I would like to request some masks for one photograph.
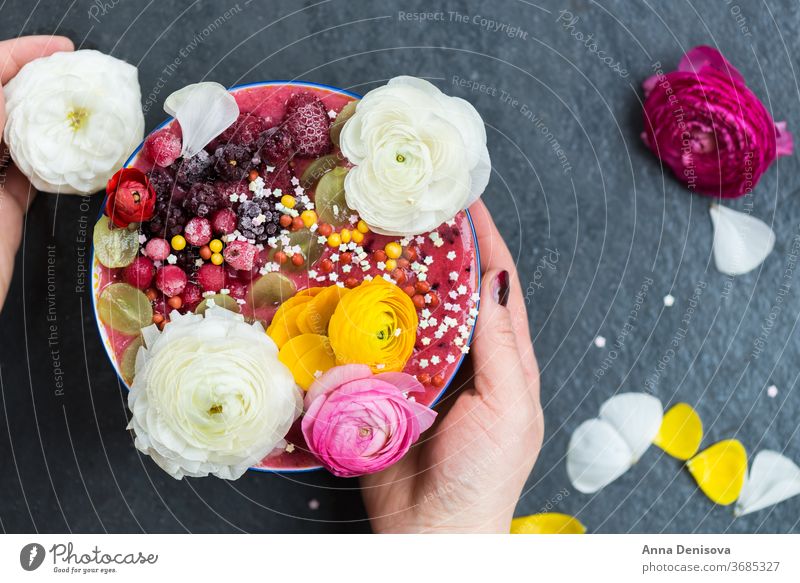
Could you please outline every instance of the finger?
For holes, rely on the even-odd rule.
[[[74,50],[74,46],[71,40],[62,36],[42,36],[26,36],[0,42],[0,82],[4,85],[19,72],[24,65],[37,58],[50,55],[56,52]]]
[[[519,402],[521,390],[528,392],[538,400],[538,382],[528,376],[525,366],[523,356],[518,348],[517,336],[507,304],[510,288],[508,271],[492,269],[485,274],[481,286],[481,306],[472,347],[472,357],[475,375],[475,388],[477,393],[487,400],[498,404],[502,411],[504,406],[513,406]]]
[[[498,231],[490,214],[483,202],[479,200],[469,208],[477,236],[481,259],[481,267],[484,272],[491,270],[506,270],[509,274],[510,289],[507,308],[510,313],[513,328],[517,338],[518,348],[523,361],[525,371],[531,380],[536,377],[536,366],[525,300],[513,258],[502,237]],[[480,311],[483,312],[483,304]]]
[[[37,192],[36,189],[32,188],[30,182],[15,165],[12,163],[3,169],[3,174],[0,178],[3,182],[0,185],[12,199],[14,199],[23,212],[27,212]],[[5,151],[3,159],[10,161],[10,155]]]

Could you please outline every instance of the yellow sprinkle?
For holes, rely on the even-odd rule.
[[[212,254],[210,259],[213,265],[221,265],[223,262],[223,256],[222,254],[217,252]]]
[[[341,244],[341,238],[339,234],[334,232],[330,235],[329,236],[327,242],[329,246],[334,247],[339,247]]]
[[[305,227],[309,228],[317,222],[317,213],[313,210],[306,210],[301,213],[300,217]]]
[[[215,240],[210,241],[209,246],[210,250],[214,253],[218,253],[222,251],[223,247],[223,243],[218,239],[213,239]]]
[[[528,516],[516,518],[512,520],[510,531],[511,534],[585,534],[586,528],[579,520],[572,516],[560,513],[541,513]]]
[[[654,440],[654,444],[670,455],[681,460],[687,460],[695,455],[700,445],[703,435],[702,421],[694,409],[686,403],[678,403],[669,410],[664,416],[659,432]]]
[[[285,207],[290,209],[295,207],[296,201],[294,197],[290,195],[283,195],[281,198],[281,204]]]
[[[363,234],[365,234],[369,232],[369,228],[365,221],[361,220],[359,220],[357,226],[357,230]]]
[[[340,235],[342,243],[349,243],[351,239],[351,231],[348,229],[344,228],[340,231]]]
[[[364,235],[361,231],[357,230],[353,230],[351,234],[352,238],[353,241],[358,244],[362,243],[364,239]]]
[[[747,455],[744,446],[737,439],[729,439],[718,442],[700,453],[687,462],[688,469],[702,491],[714,502],[721,505],[728,505],[732,503],[738,498],[743,486],[747,467]]]
[[[186,246],[186,242],[185,238],[181,235],[175,235],[171,240],[171,244],[172,248],[178,251],[183,250]]]
[[[397,261],[394,259],[387,259],[385,263],[385,267],[386,271],[393,271],[397,266]]]
[[[387,256],[392,259],[398,259],[402,254],[402,247],[399,243],[395,242],[386,243],[385,250]]]

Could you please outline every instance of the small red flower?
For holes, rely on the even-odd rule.
[[[134,168],[123,168],[111,177],[106,187],[107,200],[104,212],[116,227],[126,227],[131,223],[137,223],[146,221],[153,217],[156,200],[156,195],[147,177],[141,170]]]

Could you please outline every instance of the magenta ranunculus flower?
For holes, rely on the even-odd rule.
[[[411,375],[398,372],[373,374],[368,366],[355,364],[334,367],[326,372],[311,385],[305,397],[306,411],[302,421],[302,430],[309,448],[329,471],[340,477],[352,477],[379,471],[399,461],[423,432],[431,426],[437,413],[415,401],[409,394],[424,391],[423,386]]]
[[[793,153],[792,139],[783,122],[776,123],[756,95],[746,86],[743,76],[715,48],[699,46],[686,53],[675,72],[664,74],[661,70],[643,83],[645,95],[643,140],[656,155],[673,170],[678,179],[694,192],[711,196],[734,198],[749,193],[776,157]]]

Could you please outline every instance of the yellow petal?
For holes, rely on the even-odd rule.
[[[290,339],[301,334],[297,324],[297,316],[303,309],[305,305],[313,299],[311,296],[298,294],[282,304],[276,312],[266,332],[276,343],[279,349]]]
[[[700,445],[703,435],[702,421],[696,411],[686,403],[679,403],[674,406],[664,415],[660,429],[653,443],[670,455],[681,460],[687,460],[695,455]]]
[[[350,290],[336,285],[331,285],[315,295],[312,300],[305,305],[304,310],[297,316],[297,325],[302,333],[312,334],[327,335],[328,325],[332,315],[341,300]]]
[[[586,528],[579,520],[572,516],[560,513],[541,513],[528,516],[516,518],[512,520],[510,534],[585,534]]]
[[[744,446],[735,438],[718,442],[700,453],[687,462],[687,467],[703,492],[714,502],[721,505],[729,505],[737,499],[742,489],[747,469],[747,456]]]
[[[316,377],[316,373],[322,373],[335,366],[335,359],[329,343],[327,337],[314,334],[302,334],[291,339],[283,345],[279,352],[279,360],[289,368],[297,384],[307,391]]]

